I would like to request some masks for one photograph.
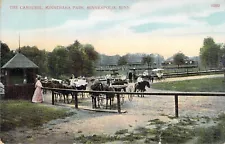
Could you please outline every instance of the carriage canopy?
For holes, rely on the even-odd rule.
[[[154,69],[152,70],[153,74],[157,76],[159,78],[160,78],[164,75],[163,74],[164,69],[157,68],[159,69]]]

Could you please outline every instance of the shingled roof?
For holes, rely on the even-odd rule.
[[[37,68],[39,67],[25,56],[23,54],[19,53],[17,53],[14,57],[7,62],[2,68],[5,69],[21,68]]]

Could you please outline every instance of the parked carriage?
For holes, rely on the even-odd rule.
[[[165,69],[161,69],[159,68],[157,69],[153,69],[152,72],[153,77],[154,77],[160,80],[161,79],[165,78],[163,77],[164,73],[163,74],[164,70]]]

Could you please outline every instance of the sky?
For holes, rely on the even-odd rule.
[[[0,40],[8,45],[12,49],[18,48],[18,39],[20,34],[20,42],[21,46],[36,46],[40,49],[44,49],[51,52],[57,45],[67,46],[77,40],[84,44],[92,44],[99,53],[110,55],[118,54],[123,55],[127,53],[157,53],[167,58],[178,52],[181,52],[188,56],[198,56],[200,48],[202,47],[204,38],[213,37],[216,43],[225,43],[225,0],[136,0],[0,0]],[[96,6],[101,6],[101,9],[97,9]],[[59,9],[54,9],[56,7]]]

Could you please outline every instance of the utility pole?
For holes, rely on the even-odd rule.
[[[158,69],[160,67],[159,58],[159,54],[157,55],[158,61]]]
[[[20,32],[19,35],[19,54],[21,52],[20,47]]]

